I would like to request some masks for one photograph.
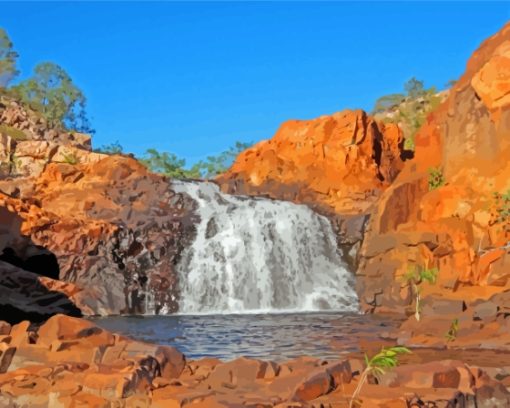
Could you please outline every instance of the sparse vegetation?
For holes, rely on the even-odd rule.
[[[9,162],[10,172],[17,173],[19,170],[21,166],[21,161],[15,154],[11,154],[9,158]]]
[[[119,142],[118,140],[114,142],[113,143],[101,146],[100,148],[94,149],[95,152],[100,153],[112,155],[119,154],[123,154],[124,150],[122,146]]]
[[[443,174],[442,169],[438,167],[439,168],[430,168],[428,172],[429,173],[429,177],[428,182],[429,191],[431,191],[440,187],[444,185],[445,184],[445,180]]]
[[[160,152],[155,149],[148,149],[145,154],[139,161],[146,166],[150,170],[170,177],[179,179],[199,177],[199,174],[184,168],[186,163],[185,159],[178,158],[175,154],[166,152]]]
[[[238,154],[250,147],[253,143],[245,143],[236,141],[234,146],[216,156],[208,156],[205,161],[201,161],[194,165],[191,170],[194,172],[198,172],[202,178],[212,178],[224,172],[232,165]]]
[[[74,153],[70,152],[71,153],[62,153],[63,158],[63,162],[71,165],[75,165],[79,163],[79,159]]]
[[[90,126],[85,110],[86,103],[86,99],[83,93],[73,82],[70,76],[63,68],[56,64],[51,62],[45,62],[37,65],[34,69],[34,76],[24,81],[14,87],[22,101],[34,108],[41,113],[52,126],[87,133],[94,133]]]
[[[6,87],[19,73],[16,66],[17,64],[18,53],[14,51],[12,42],[9,37],[7,33],[4,29],[0,28],[0,88]]]
[[[495,223],[499,223],[504,222],[510,220],[510,189],[503,193],[493,192],[494,204],[496,213],[494,219],[495,217]]]
[[[456,318],[452,320],[452,321],[449,329],[445,335],[447,342],[451,342],[455,340],[457,337],[457,335],[459,327],[459,320]]]
[[[411,267],[403,277],[404,282],[410,286],[411,290],[411,294],[413,295],[415,304],[415,317],[417,321],[420,321],[421,315],[421,294],[420,285],[424,282],[428,282],[429,284],[433,284],[436,282],[438,273],[438,268],[415,267]]]
[[[145,154],[140,160],[147,168],[154,172],[163,174],[169,177],[181,179],[188,178],[212,178],[225,171],[229,168],[239,153],[251,145],[248,143],[236,142],[234,146],[216,156],[210,156],[204,161],[200,161],[194,165],[190,169],[186,169],[186,161],[169,152],[160,152],[155,149],[148,149]]]
[[[396,347],[385,348],[383,347],[379,353],[370,358],[365,354],[365,361],[366,367],[360,376],[358,384],[351,398],[349,407],[353,408],[358,399],[360,393],[363,386],[367,380],[369,375],[373,375],[377,377],[384,374],[388,370],[397,366],[399,362],[397,357],[402,354],[410,354],[411,352],[408,348],[400,346],[394,346]]]
[[[423,82],[413,77],[403,85],[406,93],[401,93],[386,95],[378,99],[375,104],[372,114],[378,116],[382,116],[382,121],[399,124],[404,133],[405,138],[404,147],[407,150],[414,150],[415,146],[414,139],[415,135],[424,123],[428,114],[434,110],[442,102],[442,97],[435,87],[426,89]]]
[[[17,66],[18,54],[14,51],[12,42],[4,29],[0,28],[0,93],[15,99],[32,109],[38,112],[46,119],[50,126],[58,128],[86,133],[95,133],[90,124],[86,112],[86,99],[83,93],[73,81],[68,73],[60,66],[52,62],[45,62],[37,64],[34,69],[32,77],[26,79],[13,86],[9,85],[19,73]]]
[[[27,140],[27,137],[25,133],[21,130],[5,124],[0,124],[0,134],[5,134],[12,138],[13,140],[18,141],[22,141]]]

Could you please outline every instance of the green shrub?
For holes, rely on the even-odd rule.
[[[429,191],[431,191],[440,187],[444,185],[445,181],[441,168],[430,168],[429,171],[429,176],[428,183]]]
[[[79,163],[79,159],[74,153],[70,153],[68,154],[64,153],[62,154],[63,158],[63,162],[71,165],[75,165]]]
[[[457,335],[459,327],[459,322],[457,318],[452,320],[450,327],[448,331],[445,335],[445,337],[448,343],[449,342],[454,341],[457,337]]]
[[[502,194],[497,192],[493,193],[494,198],[494,202],[496,209],[497,214],[496,215],[496,222],[498,223],[508,221],[510,218],[510,188],[507,192]]]
[[[410,151],[414,151],[415,149],[414,137],[410,136],[411,137],[406,137],[404,143],[404,149]]]
[[[10,137],[14,140],[18,141],[22,141],[27,140],[27,135],[21,130],[5,124],[0,124],[0,133],[4,133]]]

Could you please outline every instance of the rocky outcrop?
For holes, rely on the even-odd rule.
[[[272,139],[261,142],[240,154],[231,168],[216,179],[223,190],[235,194],[259,195],[306,204],[319,212],[330,216],[337,221],[344,240],[350,243],[358,241],[361,236],[364,217],[370,207],[393,180],[403,166],[402,133],[396,125],[377,122],[362,110],[341,112],[311,120],[292,120],[284,123]]]
[[[6,280],[0,281],[0,289],[26,293],[36,287],[34,298],[19,296],[17,300],[18,319],[25,318],[39,320],[53,313],[69,311],[76,315],[76,309],[42,308],[39,316],[34,315],[34,303],[50,302],[44,285],[40,286],[42,276],[47,277],[48,291],[69,297],[74,305],[84,314],[155,313],[176,311],[179,297],[175,267],[183,247],[194,237],[193,201],[185,195],[174,193],[167,178],[153,174],[131,157],[119,155],[111,156],[90,152],[90,136],[51,128],[40,115],[3,95],[0,99],[0,158],[3,162],[0,178],[0,260],[12,265],[11,271],[17,286],[10,286]],[[23,298],[27,301],[25,316],[21,312]]]
[[[369,224],[361,252],[361,262],[358,271],[358,288],[365,310],[398,311],[414,303],[415,298],[405,275],[411,270],[438,270],[435,284],[423,282],[418,285],[423,302],[427,299],[464,299],[467,307],[510,289],[510,273],[508,269],[510,234],[510,200],[506,194],[510,189],[510,168],[507,163],[510,152],[510,75],[510,25],[506,25],[499,33],[485,41],[468,62],[465,74],[458,81],[441,107],[430,116],[415,138],[416,148],[414,160],[409,161],[391,186],[383,193]]]
[[[138,342],[106,331],[89,322],[56,314],[40,327],[25,321],[13,326],[0,322],[0,405],[7,407],[27,406],[34,407],[58,406],[63,407],[89,406],[108,407],[180,407],[189,405],[195,407],[260,407],[297,408],[329,406],[347,407],[365,367],[361,361],[351,358],[327,361],[306,357],[279,363],[245,358],[240,358],[226,363],[215,359],[188,361],[175,348]],[[406,364],[387,372],[377,380],[372,376],[362,388],[359,402],[361,407],[390,406],[394,407],[423,406],[507,406],[510,402],[510,393],[502,383],[490,376],[486,370],[453,360],[423,364]]]
[[[176,310],[178,301],[177,278],[174,268],[181,250],[194,234],[192,216],[193,202],[183,195],[173,193],[169,182],[163,177],[151,174],[141,165],[133,159],[120,156],[107,157],[94,164],[78,164],[50,163],[37,178],[0,181],[0,190],[9,191],[12,196],[3,195],[4,205],[10,206],[21,219],[19,237],[29,237],[33,244],[48,251],[57,261],[52,278],[73,283],[82,294],[76,298],[77,304],[84,314],[155,313],[161,311],[171,312]],[[10,235],[12,239],[4,244],[4,252],[11,251],[20,259],[27,258],[27,244],[16,242],[14,235]]]
[[[42,116],[32,111],[11,97],[0,95],[0,177],[13,176],[37,176],[49,162],[96,162],[105,156],[90,152],[91,146],[91,139],[89,135],[62,130],[48,124]]]

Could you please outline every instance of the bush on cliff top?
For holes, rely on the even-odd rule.
[[[56,64],[51,62],[45,62],[37,65],[34,69],[34,73],[33,77],[19,83],[14,89],[20,95],[21,100],[42,114],[51,126],[87,133],[94,133],[90,126],[86,113],[86,99],[83,93],[74,83],[69,75],[63,68]]]
[[[160,152],[155,149],[148,149],[145,154],[138,160],[150,170],[154,172],[163,174],[169,177],[181,179],[190,178],[203,178],[207,179],[212,178],[222,173],[228,169],[236,158],[239,153],[248,148],[251,144],[237,141],[234,146],[223,152],[215,156],[208,156],[206,160],[200,161],[187,170],[185,159],[178,158],[175,154],[167,152]]]
[[[436,109],[442,100],[442,95],[433,87],[426,89],[423,82],[413,77],[403,85],[406,93],[391,94],[383,96],[376,101],[372,114],[381,118],[384,122],[395,123],[403,130],[405,139],[404,146],[405,150],[414,150],[414,138],[416,133],[424,123],[429,113]]]
[[[0,27],[0,89],[2,93],[18,100],[33,110],[37,111],[45,118],[49,125],[58,128],[92,134],[94,131],[91,127],[86,112],[86,99],[83,93],[72,80],[69,74],[60,66],[52,62],[45,62],[35,65],[33,76],[20,82],[16,85],[8,87],[12,81],[19,73],[17,66],[18,55],[13,49],[13,44],[5,30]]]

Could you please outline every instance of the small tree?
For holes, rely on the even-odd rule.
[[[23,101],[43,114],[43,115],[52,126],[60,126],[66,129],[87,133],[94,133],[90,126],[86,113],[86,98],[80,89],[75,85],[67,72],[60,66],[51,62],[45,62],[37,65],[34,69],[34,76],[20,83],[15,89]]]
[[[404,88],[407,93],[409,97],[414,99],[422,96],[425,94],[424,83],[423,81],[419,80],[414,77],[413,77],[407,81],[404,85]]]
[[[4,29],[0,28],[0,88],[6,87],[12,79],[16,77],[19,73],[16,67],[18,55],[13,49],[13,45],[7,33]]]
[[[410,354],[411,352],[407,347],[396,346],[386,349],[383,347],[380,352],[369,359],[365,353],[365,361],[366,367],[361,375],[357,386],[353,394],[352,394],[349,407],[352,408],[357,400],[363,386],[367,380],[369,375],[375,375],[376,377],[385,374],[386,370],[396,367],[399,363],[398,359],[398,355],[403,354]]]
[[[421,315],[421,296],[420,285],[424,282],[428,282],[429,284],[433,284],[437,281],[438,269],[436,268],[418,268],[414,267],[409,269],[403,277],[404,281],[409,285],[411,289],[411,293],[415,299],[415,317],[417,321],[420,321]]]

